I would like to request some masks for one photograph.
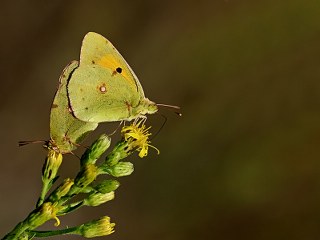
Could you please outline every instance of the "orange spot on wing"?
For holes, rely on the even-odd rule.
[[[136,84],[134,79],[130,72],[122,67],[119,61],[111,54],[108,54],[106,55],[96,62],[97,65],[110,69],[114,74],[113,75],[117,74],[117,73],[116,69],[121,68],[121,73],[118,74],[120,74],[128,81],[133,88],[136,88]]]

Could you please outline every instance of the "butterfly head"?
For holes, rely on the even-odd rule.
[[[155,103],[151,101],[147,98],[143,98],[142,100],[141,98],[139,105],[133,109],[131,110],[133,110],[132,114],[133,118],[134,118],[146,115],[147,114],[153,114],[157,112],[158,111],[158,107]]]

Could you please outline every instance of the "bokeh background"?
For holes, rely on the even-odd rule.
[[[180,119],[171,111],[160,109],[169,120],[153,142],[162,152],[158,157],[152,149],[147,159],[139,159],[137,154],[130,159],[136,164],[133,176],[120,179],[122,184],[117,191],[115,200],[95,209],[85,208],[74,214],[61,219],[61,227],[74,226],[103,215],[109,215],[117,224],[115,234],[102,239],[159,239],[164,240],[219,239],[223,240],[320,239],[320,30],[320,0],[269,0],[253,1],[219,0],[149,1],[145,0],[125,1],[91,1],[75,0],[38,1],[17,0],[1,2],[0,15],[1,43],[0,52],[1,85],[0,92],[1,163],[0,172],[0,235],[2,236],[33,209],[41,186],[40,172],[46,152],[39,143],[20,148],[16,147],[19,140],[49,139],[49,111],[61,71],[68,62],[78,58],[82,37],[89,31],[96,31],[110,39],[126,59],[139,77],[147,96],[154,101],[181,106],[183,115]],[[61,177],[73,177],[78,169],[78,159],[71,155],[65,157],[61,170]],[[87,145],[103,132],[112,132],[118,124],[103,124],[86,140]],[[164,120],[159,114],[147,118],[155,133]],[[65,236],[51,239],[80,239],[80,237]],[[53,228],[52,221],[45,228]],[[80,156],[83,148],[75,152]]]

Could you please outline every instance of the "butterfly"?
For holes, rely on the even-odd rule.
[[[126,120],[129,121],[138,118],[145,117],[146,114],[152,114],[158,112],[158,105],[146,98],[143,89],[137,77],[122,56],[108,40],[98,33],[90,32],[85,35],[82,43],[79,66],[74,69],[67,85],[67,92],[71,111],[76,118],[84,122],[93,123],[120,121]]]

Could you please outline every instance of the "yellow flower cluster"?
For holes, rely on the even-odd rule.
[[[132,142],[133,147],[138,149],[136,150],[139,151],[139,157],[142,158],[148,155],[148,147],[151,147],[156,150],[159,155],[160,151],[155,147],[151,145],[150,144],[149,137],[152,133],[149,133],[149,128],[150,130],[151,126],[147,128],[144,124],[144,119],[141,120],[137,122],[135,122],[129,126],[124,126],[121,131],[124,136],[125,141],[129,141],[130,139],[134,140]]]

